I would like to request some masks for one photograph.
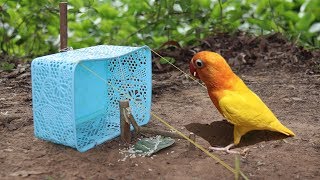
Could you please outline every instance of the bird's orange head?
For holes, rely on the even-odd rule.
[[[194,55],[194,56],[191,60],[189,67],[190,67],[190,73],[195,77],[202,80],[206,85],[209,88],[219,89],[220,88],[228,88],[230,85],[230,81],[235,78],[236,75],[234,74],[224,58],[220,55],[216,53],[208,51],[203,51]]]

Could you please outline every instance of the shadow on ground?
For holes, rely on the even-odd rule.
[[[220,121],[216,121],[209,124],[192,123],[185,126],[187,130],[188,130],[201,137],[210,143],[210,145],[215,147],[228,145],[233,142],[233,125],[224,120]],[[253,131],[249,132],[243,136],[242,136],[240,144],[236,147],[241,147],[255,144],[264,141],[270,141],[283,139],[287,138],[287,136],[277,132],[274,132],[265,130],[259,131]]]

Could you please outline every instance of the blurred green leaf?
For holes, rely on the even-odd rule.
[[[104,4],[97,7],[96,8],[96,9],[103,18],[113,18],[117,16],[119,12],[107,3]]]
[[[2,14],[5,18],[10,18],[10,14],[8,13],[4,10],[3,9]]]
[[[259,26],[261,29],[266,30],[272,30],[272,23],[273,21],[266,20],[262,20],[253,18],[248,18],[247,21],[251,24]]]
[[[163,57],[167,60],[164,60],[162,57],[159,62],[161,63],[159,64],[168,64],[169,61],[172,65],[173,64],[175,63],[175,59],[170,57]]]
[[[287,12],[283,12],[284,17],[285,17],[289,20],[295,22],[299,21],[300,18],[299,17],[297,12],[291,11],[285,11]]]
[[[296,24],[297,31],[298,30],[304,30],[304,31],[308,30],[312,23],[315,19],[315,15],[309,12],[307,12]]]
[[[265,11],[269,6],[269,0],[261,0],[258,4],[256,8],[256,11],[257,15],[263,14],[264,11],[265,13]],[[256,2],[258,2],[257,0]]]
[[[6,71],[10,71],[16,66],[14,64],[6,62],[1,62],[0,65],[0,69]]]

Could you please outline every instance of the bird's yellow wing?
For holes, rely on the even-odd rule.
[[[274,115],[271,111],[263,102],[257,95],[250,90],[242,91],[237,91],[225,90],[224,95],[219,101],[219,105],[224,116],[229,121],[235,125],[240,126],[244,126],[252,128],[252,130],[267,129],[273,130],[275,129],[270,127],[275,121],[278,122],[277,118]]]

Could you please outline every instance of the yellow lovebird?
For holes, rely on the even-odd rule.
[[[248,88],[245,84],[232,70],[223,57],[216,53],[207,51],[203,51],[195,54],[190,63],[190,71],[193,76],[203,81],[207,88],[209,96],[215,106],[218,110],[228,121],[234,125],[234,143],[231,144],[223,148],[214,147],[210,147],[210,149],[217,150],[223,150],[232,153],[236,152],[229,149],[240,142],[242,136],[248,132],[254,130],[267,130],[279,132],[289,136],[294,136],[294,133],[286,127],[280,123],[276,116],[272,112],[258,96]]]

